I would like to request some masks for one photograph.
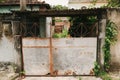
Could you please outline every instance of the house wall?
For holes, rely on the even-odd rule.
[[[12,32],[12,25],[9,23],[4,23],[0,22],[0,33],[1,31],[0,36],[1,34],[0,41],[0,62],[9,62],[13,63],[18,64],[20,63],[17,53],[16,49],[14,47],[14,39],[11,32]]]
[[[96,3],[96,5],[94,5],[91,3],[69,3],[68,6],[70,10],[72,8],[77,9],[81,9],[83,7],[90,8],[94,7],[98,7],[98,8],[102,6],[108,4],[106,3]]]
[[[21,66],[21,50],[20,52],[21,48],[20,50],[21,47],[19,42],[20,42],[18,38],[19,38],[19,31],[17,27],[19,27],[19,21],[12,21],[5,23],[1,21],[3,20],[0,20],[0,62],[8,62],[16,64],[20,66]],[[46,17],[48,18],[43,17],[45,18],[40,18],[40,33],[41,31],[40,35],[42,38],[49,37],[50,37],[50,29],[51,17]]]
[[[68,5],[68,6],[71,10],[71,8],[77,9],[81,9],[82,7],[91,8],[96,7],[100,7],[106,5],[107,5],[107,0],[97,0],[97,1],[95,5],[91,2],[94,0],[69,0]]]
[[[120,70],[120,9],[110,9],[109,8],[108,12],[107,16],[108,14],[108,19],[112,21],[116,24],[118,28],[118,32],[119,32],[117,37],[118,41],[117,40],[116,44],[111,46],[111,64],[113,69],[115,69],[115,65],[117,70],[118,67]]]

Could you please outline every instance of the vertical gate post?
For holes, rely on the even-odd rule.
[[[50,37],[50,29],[52,18],[50,17],[46,17],[46,36],[47,38]]]
[[[18,60],[17,58],[17,63],[21,70],[22,68],[22,39],[20,38],[22,38],[20,34],[20,22],[18,21],[12,21],[13,34],[14,38],[14,49],[15,47],[17,54],[18,52],[17,56]]]
[[[52,26],[50,24],[50,55],[49,56],[50,60],[49,58],[50,62],[50,74],[53,75],[53,57],[52,44],[52,31],[51,33],[52,29]]]
[[[98,40],[99,38],[98,43],[98,61],[101,67],[101,69],[105,70],[104,69],[104,56],[103,47],[105,43],[105,37],[106,27],[107,17],[106,13],[107,12],[103,13],[98,17],[99,19],[99,28],[98,32],[99,30]]]

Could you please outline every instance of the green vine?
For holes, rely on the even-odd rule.
[[[99,63],[97,62],[95,62],[94,65],[94,72],[96,76],[99,76],[101,72]]]
[[[109,20],[108,21],[106,27],[106,31],[105,44],[103,48],[104,54],[104,67],[105,71],[108,71],[110,67],[110,55],[111,57],[110,52],[110,46],[114,44],[115,44],[115,43],[117,40],[117,33],[118,35],[117,27],[114,22],[113,22]]]
[[[100,77],[104,80],[113,80],[111,78],[107,73],[110,67],[110,56],[111,58],[110,51],[110,46],[115,44],[117,40],[118,29],[114,22],[113,22],[109,20],[108,21],[106,27],[106,31],[105,44],[103,47],[104,55],[104,67],[105,71],[101,70],[100,66],[98,62],[95,62],[94,64],[95,68],[94,66],[94,71],[95,75]]]

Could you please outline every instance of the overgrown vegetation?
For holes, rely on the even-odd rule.
[[[100,7],[120,7],[120,0],[105,0],[109,3],[106,5]],[[91,2],[93,5],[94,6],[95,6],[98,0],[92,0]]]
[[[68,9],[68,7],[60,5],[55,5],[51,8],[54,10],[64,10]]]
[[[96,76],[100,76],[99,75],[101,71],[100,66],[97,61],[96,63],[95,61],[94,66],[94,72]]]
[[[116,25],[114,24],[116,23],[111,22],[113,21],[108,20],[106,28],[106,35],[105,40],[105,44],[103,48],[104,54],[104,67],[106,71],[108,71],[110,66],[110,46],[114,44],[115,44],[116,40],[117,42],[117,36],[118,32],[117,28],[118,29]]]
[[[104,67],[105,71],[104,71],[100,69],[100,66],[96,61],[94,65],[95,65],[94,70],[94,72],[96,76],[100,76],[103,80],[112,80],[112,78],[106,73],[109,71],[110,65],[110,57],[111,59],[110,52],[110,46],[114,44],[115,44],[115,43],[117,40],[117,33],[118,35],[117,27],[114,22],[113,22],[109,20],[108,21],[106,27],[106,31],[105,44],[103,47],[104,55]]]
[[[108,76],[108,73],[102,70],[101,69],[99,64],[97,63],[99,62],[95,62],[94,64],[95,68],[94,66],[94,71],[95,75],[102,78],[102,80],[112,80],[112,78],[111,78],[109,74]]]
[[[104,67],[105,71],[101,70],[100,65],[96,62],[93,64],[95,65],[94,70],[95,75],[98,76],[102,77],[103,80],[113,80],[111,78],[107,73],[110,67],[110,56],[111,58],[110,53],[110,46],[115,44],[116,40],[117,42],[117,38],[118,30],[117,32],[118,29],[114,22],[113,22],[109,20],[107,21],[106,30],[105,45],[103,46],[104,56]],[[75,37],[79,37],[81,32],[79,32],[81,31],[77,28],[80,28],[76,25],[79,25],[80,22],[84,22],[82,23],[86,22],[90,22],[86,24],[89,25],[91,25],[96,21],[98,20],[96,18],[92,16],[93,17],[88,17],[81,19],[81,17],[73,18],[71,18],[72,27],[71,25],[70,29],[71,28],[70,32],[69,32],[71,36]],[[78,30],[80,31],[76,31]]]
[[[108,4],[107,7],[120,7],[120,0],[108,0]]]
[[[101,77],[102,79],[103,80],[112,80],[112,79],[108,74],[108,73],[102,70],[101,69],[99,64],[97,63],[99,62],[95,62],[94,64],[95,68],[94,66],[94,71],[95,75]]]
[[[63,33],[57,33],[53,34],[53,38],[64,38],[68,36],[68,32],[65,28],[62,32]]]

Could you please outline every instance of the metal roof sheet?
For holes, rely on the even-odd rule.
[[[60,10],[56,10],[52,9],[54,10],[50,9],[51,10],[45,9],[46,10],[42,9],[40,10],[26,11],[15,11],[13,9],[13,12],[16,12],[15,13],[20,15],[23,14],[31,14],[33,16],[74,16],[87,15],[98,15],[102,13],[106,13],[106,8],[91,8],[89,9],[79,9],[75,10],[77,9],[72,9]]]

